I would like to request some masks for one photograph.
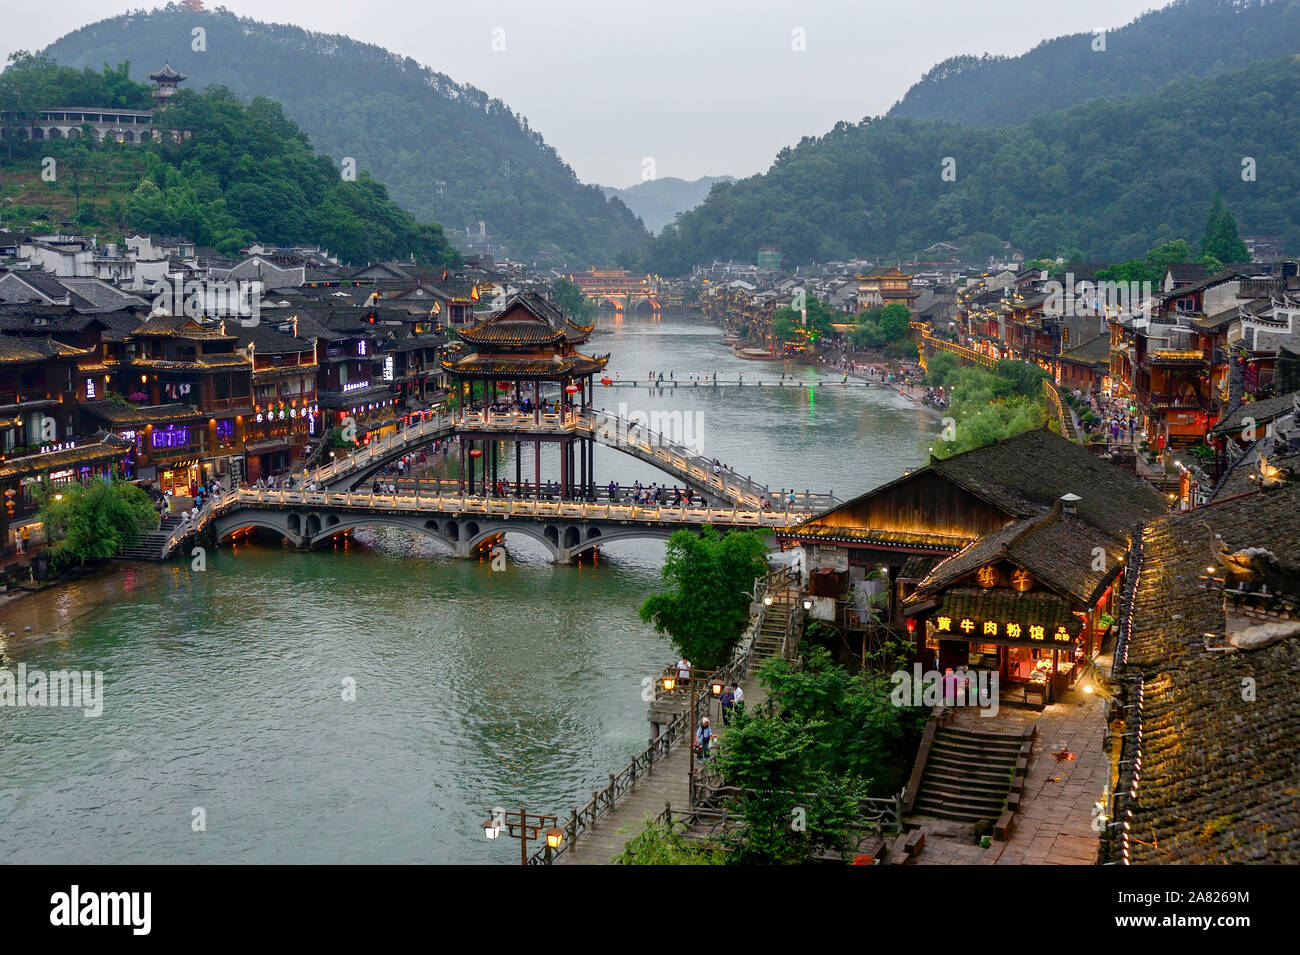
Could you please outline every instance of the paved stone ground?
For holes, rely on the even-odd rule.
[[[971,841],[971,827],[944,820],[918,819],[926,833],[925,847],[916,858],[916,864],[1045,864],[1090,865],[1096,863],[1099,841],[1091,827],[1095,803],[1100,800],[1111,772],[1104,750],[1105,729],[1105,702],[1097,696],[1073,692],[1061,703],[1048,706],[1041,712],[1004,706],[995,718],[981,718],[974,709],[960,710],[954,723],[992,732],[1016,730],[1026,722],[1038,723],[1021,808],[1016,814],[1012,838],[1006,843],[994,841],[986,851]],[[1074,759],[1058,761],[1054,754],[1066,751],[1074,754]]]

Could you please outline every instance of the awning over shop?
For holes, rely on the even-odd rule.
[[[116,447],[103,443],[94,443],[82,447],[23,457],[0,463],[0,482],[48,474],[49,472],[79,468],[120,460],[128,454],[130,447]]]

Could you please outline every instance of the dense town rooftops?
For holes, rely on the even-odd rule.
[[[280,354],[294,354],[311,351],[313,347],[311,340],[297,337],[264,324],[247,327],[237,325],[233,328],[239,349],[245,349],[252,343],[255,355]]]
[[[121,458],[129,452],[130,445],[117,440],[105,440],[79,447],[16,458],[0,462],[0,481],[11,481],[64,469],[89,466]]]
[[[942,460],[933,459],[927,466],[1015,516],[1033,516],[1053,506],[1060,497],[1069,493],[1079,493],[1078,514],[1107,532],[1126,529],[1138,522],[1166,511],[1165,499],[1147,484],[1045,428],[1033,430]]]
[[[1295,741],[1300,735],[1300,628],[1284,622],[1294,619],[1300,549],[1300,485],[1255,492],[1160,520],[1147,527],[1134,605],[1126,678],[1142,675],[1142,772],[1132,807],[1130,856],[1135,863],[1300,863],[1300,789],[1296,786]],[[1244,641],[1244,627],[1259,620],[1241,617],[1242,590],[1260,583],[1231,571],[1232,555],[1249,553],[1272,566],[1254,576],[1270,580],[1281,623],[1272,639]],[[1242,687],[1252,688],[1247,701]]]
[[[155,336],[160,337],[172,337],[193,340],[210,340],[233,341],[235,336],[223,333],[219,326],[202,324],[185,315],[173,316],[157,315],[150,317],[133,331],[129,337]]]

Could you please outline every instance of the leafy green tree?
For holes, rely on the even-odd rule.
[[[933,385],[945,385],[960,367],[960,362],[953,353],[945,351],[937,351],[927,359],[926,376],[926,383]]]
[[[879,321],[880,329],[887,342],[897,342],[907,338],[910,334],[911,313],[907,306],[900,303],[891,303],[883,307]]]
[[[589,324],[596,314],[597,310],[595,303],[585,296],[580,287],[575,283],[564,277],[559,277],[552,284],[555,301],[558,307],[573,319],[577,324]]]
[[[995,376],[1008,382],[1016,394],[1029,398],[1038,398],[1042,396],[1042,382],[1050,377],[1046,371],[1036,364],[1022,361],[1003,359],[996,364],[993,370]]]
[[[714,760],[726,784],[744,788],[738,807],[745,824],[741,832],[727,840],[732,850],[731,862],[742,864],[798,864],[824,852],[845,852],[849,847],[849,829],[866,790],[862,781],[834,775],[818,763],[819,747],[813,732],[795,720],[736,712]],[[804,810],[796,826],[796,809]]]
[[[157,527],[158,516],[145,492],[130,482],[93,480],[87,485],[74,484],[57,487],[48,484],[41,487],[38,516],[53,543],[48,551],[54,566],[59,569],[75,563],[112,558],[124,547],[136,543],[142,534]]]
[[[856,349],[875,349],[881,347],[885,342],[885,337],[877,321],[868,319],[856,325],[850,334],[850,341]]]
[[[1236,221],[1223,202],[1221,195],[1216,194],[1206,222],[1205,229],[1200,245],[1201,256],[1208,256],[1222,263],[1234,262],[1238,263],[1250,261],[1250,254],[1240,238]]]
[[[802,340],[805,331],[809,342],[815,342],[820,338],[835,333],[831,323],[845,321],[848,317],[813,296],[807,295],[804,302],[807,322],[805,330],[804,315],[789,305],[776,309],[773,315],[773,333],[785,341],[793,341]]]
[[[686,530],[674,532],[668,542],[662,576],[671,591],[649,597],[641,607],[640,618],[671,638],[675,650],[703,669],[714,669],[725,664],[749,623],[750,595],[755,578],[766,572],[764,538],[754,531],[733,532],[721,537],[712,526],[706,526],[697,534]]]
[[[902,644],[881,650],[868,668],[855,675],[834,663],[825,647],[808,645],[802,665],[779,658],[764,663],[759,675],[774,706],[772,714],[738,712],[723,738],[714,764],[726,783],[746,790],[739,807],[747,826],[732,842],[733,861],[775,864],[798,863],[823,853],[844,853],[849,847],[849,833],[864,796],[897,792],[926,715],[918,708],[893,706],[890,671],[905,662],[909,653]],[[803,810],[800,828],[792,825],[795,808]]]
[[[952,398],[948,413],[955,419],[955,437],[936,443],[929,449],[936,457],[945,458],[1043,425],[1049,418],[1042,382],[1048,375],[1035,364],[1004,359],[991,370],[962,367],[947,376]]]

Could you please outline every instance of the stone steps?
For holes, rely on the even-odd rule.
[[[1023,739],[1004,734],[986,733],[949,726],[938,729],[925,766],[913,812],[956,821],[972,823],[983,821],[995,823],[1002,814],[1020,756]]]

